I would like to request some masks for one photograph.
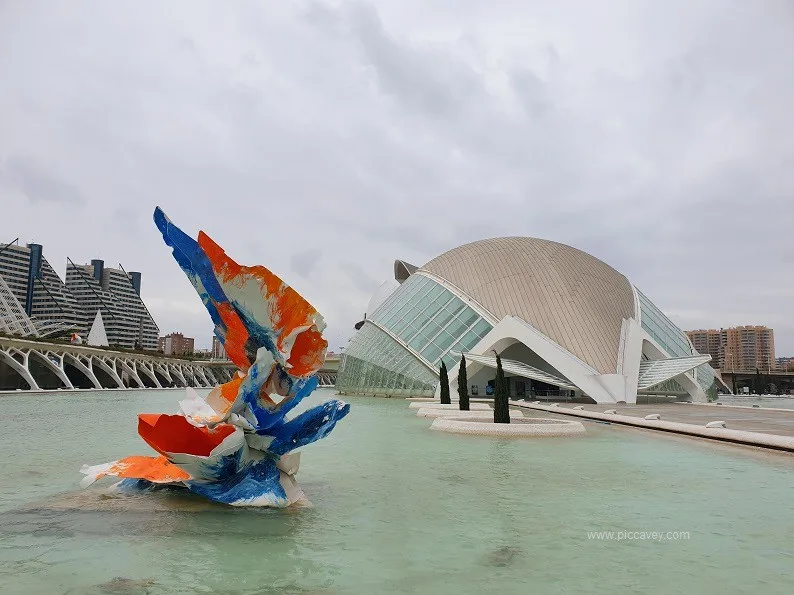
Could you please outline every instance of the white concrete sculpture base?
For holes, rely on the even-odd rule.
[[[476,419],[493,422],[493,412],[489,410],[485,411],[481,410],[477,411],[464,411],[445,409],[437,409],[433,407],[423,408],[418,410],[416,415],[420,417],[432,418],[445,417],[456,417]],[[511,418],[523,418],[523,412],[516,410],[510,410],[509,414]]]
[[[455,410],[459,410],[459,403],[455,402],[448,404],[442,404],[437,401],[433,402],[413,402],[409,404],[409,408],[413,409],[430,408],[442,410],[446,409]],[[486,403],[470,403],[470,411],[486,411],[491,410],[491,406]]]
[[[585,435],[585,428],[581,422],[546,418],[535,418],[527,417],[514,419],[508,424],[499,424],[471,418],[457,416],[455,417],[439,417],[434,420],[431,426],[431,430],[462,434],[505,437],[537,437]]]

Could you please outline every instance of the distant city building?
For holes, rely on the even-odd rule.
[[[777,369],[780,371],[789,371],[794,372],[794,357],[780,357],[776,359]]]
[[[47,336],[66,333],[76,330],[80,322],[76,300],[43,255],[43,247],[37,243],[20,246],[12,243],[0,246],[0,321],[0,330],[8,333],[32,336]]]
[[[97,311],[100,310],[110,345],[128,348],[137,348],[155,351],[158,346],[159,329],[147,309],[140,296],[141,276],[140,272],[129,272],[104,266],[104,261],[95,259],[88,265],[77,265],[69,260],[66,271],[66,287],[76,299],[78,306],[79,321],[81,334],[88,333]]]
[[[687,335],[695,348],[701,353],[709,353],[712,357],[712,366],[726,371],[735,370],[773,370],[777,368],[774,344],[774,330],[765,326],[741,326],[718,330],[714,329],[687,331]]]
[[[687,331],[686,332],[693,346],[699,353],[711,355],[712,359],[710,363],[714,368],[719,368],[721,364],[721,356],[722,352],[721,345],[721,336],[722,334],[720,330],[702,330]]]
[[[227,360],[229,359],[227,355],[224,347],[220,340],[215,336],[213,335],[212,339],[212,343],[211,356],[214,359]]]
[[[194,352],[194,338],[186,337],[181,333],[174,332],[159,338],[158,343],[158,350],[166,355],[192,355]]]

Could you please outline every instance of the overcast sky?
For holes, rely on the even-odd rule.
[[[449,248],[488,236],[525,235],[556,240],[589,252],[620,270],[684,329],[765,323],[776,330],[777,355],[794,355],[794,4],[787,0],[571,2],[436,0],[258,2],[111,2],[0,0],[0,240],[43,243],[45,256],[62,276],[67,255],[80,264],[97,257],[142,273],[143,295],[163,334],[177,329],[209,345],[211,320],[159,236],[150,215],[157,204],[191,236],[202,228],[241,263],[266,265],[302,293],[326,317],[331,349],[345,345],[373,292],[391,273],[395,257],[420,265]]]

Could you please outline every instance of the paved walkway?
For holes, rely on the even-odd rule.
[[[538,405],[523,401],[511,401],[511,405],[552,413],[564,414],[663,431],[685,434],[794,452],[794,410],[789,411],[675,403],[640,405],[579,404],[561,403],[555,407],[544,404]],[[725,428],[705,429],[706,424],[715,421],[725,421]],[[660,414],[660,420],[645,420],[645,415]],[[608,410],[614,410],[617,414],[604,414]],[[574,410],[574,406],[583,408]]]

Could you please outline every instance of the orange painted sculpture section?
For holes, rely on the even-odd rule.
[[[176,485],[216,501],[233,505],[288,506],[304,497],[293,476],[298,466],[298,457],[283,458],[292,451],[326,436],[349,411],[349,405],[333,399],[288,420],[286,415],[318,386],[317,373],[324,361],[328,342],[321,336],[325,325],[321,315],[304,298],[264,266],[243,266],[233,260],[203,232],[199,232],[197,241],[184,234],[158,207],[153,217],[175,259],[195,288],[215,325],[214,331],[239,371],[230,381],[214,388],[205,399],[189,388],[177,414],[139,414],[138,431],[141,438],[161,456],[155,457],[129,457],[105,465],[83,466],[84,486],[106,475],[125,479],[121,484],[138,489],[165,483]]]

